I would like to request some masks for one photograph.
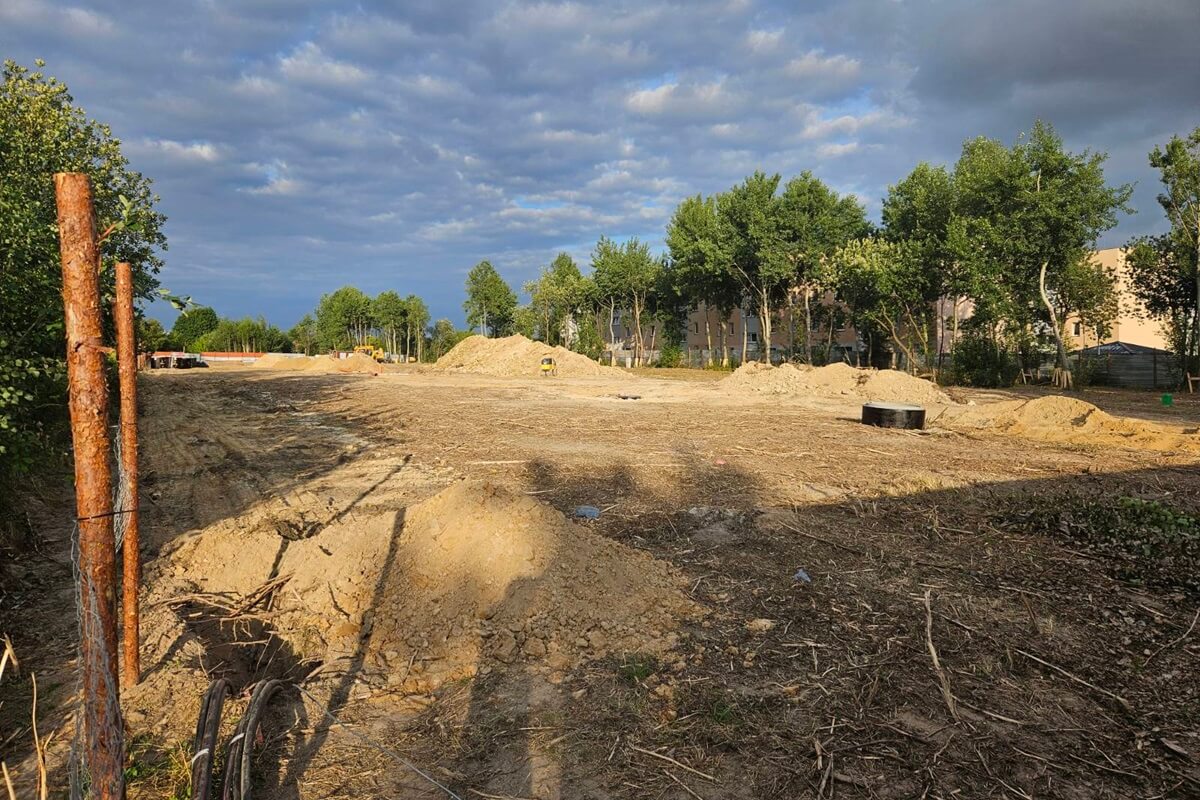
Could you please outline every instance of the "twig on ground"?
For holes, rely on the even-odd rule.
[[[926,642],[934,670],[938,678],[944,701],[951,716],[955,721],[959,720],[955,697],[952,692],[948,677],[942,667],[932,637],[932,624],[931,591],[927,589],[924,596],[924,604],[926,615]]]
[[[1130,703],[1124,698],[1114,693],[1089,682],[1058,666],[1019,648],[1013,648],[1014,651],[1065,676],[1072,680],[1096,691],[1117,701],[1126,712],[1133,714],[1133,709]]]
[[[1196,626],[1198,620],[1200,620],[1200,609],[1197,609],[1196,614],[1187,630],[1178,638],[1162,646],[1148,657],[1142,666],[1147,665],[1162,652],[1186,640]]]
[[[785,522],[779,522],[783,527],[795,533],[805,537],[825,544],[832,547],[848,551],[857,555],[866,556],[869,554],[864,550],[842,544],[824,538],[801,530],[790,525]]]
[[[664,768],[664,773],[680,786],[684,791],[697,800],[704,800],[701,795],[698,794],[689,787],[681,780],[668,770],[669,769]]]
[[[712,782],[716,782],[716,778],[708,774],[690,767],[668,756],[645,749],[632,744],[627,745],[635,751],[669,762],[689,772],[704,778]]]

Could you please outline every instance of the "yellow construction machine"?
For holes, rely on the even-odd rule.
[[[386,355],[382,348],[376,347],[369,345],[359,345],[354,348],[354,353],[361,353],[368,356],[381,363],[386,360]]]

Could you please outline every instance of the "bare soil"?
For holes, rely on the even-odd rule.
[[[235,718],[253,681],[274,676],[299,685],[276,698],[256,763],[256,798],[428,798],[439,790],[359,737],[385,745],[463,797],[551,798],[1196,797],[1200,784],[1200,599],[1187,588],[1136,581],[1129,565],[1023,521],[1029,508],[1069,509],[1077,497],[1135,497],[1200,514],[1195,440],[1200,408],[1188,401],[1160,413],[1156,394],[1084,394],[1101,412],[1056,399],[1029,409],[1026,393],[949,392],[971,424],[935,424],[923,432],[877,430],[857,423],[862,396],[734,392],[712,380],[675,380],[668,370],[553,379],[511,378],[408,368],[367,375],[214,368],[143,376],[144,683],[123,693],[130,739],[137,743],[131,797],[164,797],[185,762],[202,691],[215,673],[229,677],[238,692],[226,715]],[[21,680],[0,686],[5,758],[28,781],[28,671],[39,673],[41,725],[69,740],[74,639],[66,496],[49,490],[29,504],[39,547],[5,568],[4,627],[25,662]],[[1154,432],[1179,446],[1127,433],[1119,414],[1148,407]],[[581,504],[601,510],[595,521],[574,518]],[[51,759],[59,775],[66,748],[53,745]]]

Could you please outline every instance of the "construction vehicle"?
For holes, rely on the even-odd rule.
[[[383,363],[386,359],[386,355],[383,349],[369,345],[359,345],[354,348],[354,353],[361,353],[370,357],[377,362]]]
[[[557,367],[555,359],[548,356],[541,359],[540,370],[541,377],[557,376]]]

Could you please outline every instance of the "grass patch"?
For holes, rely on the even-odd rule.
[[[1063,496],[1033,498],[1027,510],[1010,515],[1001,522],[1008,528],[1067,538],[1087,551],[1112,562],[1114,574],[1120,579],[1134,584],[1181,590],[1200,595],[1200,516],[1159,501],[1126,496],[1070,494]]]

